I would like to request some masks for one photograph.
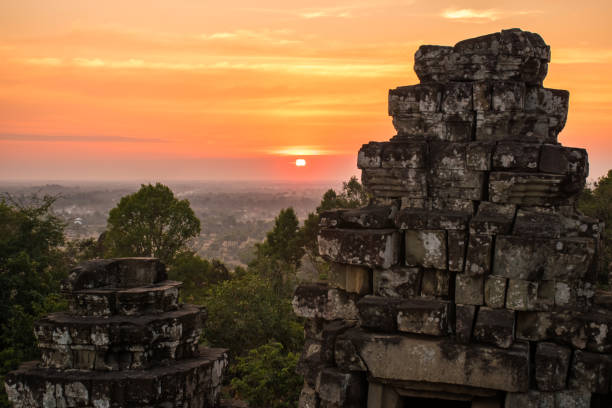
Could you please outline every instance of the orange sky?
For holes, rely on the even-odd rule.
[[[591,159],[591,177],[598,177],[612,167],[612,33],[612,1],[444,1],[402,0],[303,1],[105,0],[23,0],[0,3],[0,179],[128,179],[151,180],[194,179],[312,179],[342,180],[356,173],[356,153],[362,144],[372,140],[388,140],[394,133],[387,111],[387,89],[418,82],[412,69],[414,52],[422,43],[452,45],[459,40],[512,27],[540,33],[553,50],[545,86],[571,90],[568,124],[559,139],[564,145],[587,147]],[[296,157],[306,158],[307,167],[295,168]]]

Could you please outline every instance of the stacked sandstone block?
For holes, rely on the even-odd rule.
[[[26,363],[7,376],[5,386],[13,407],[92,407],[99,408],[122,407],[218,407],[223,371],[227,364],[226,352],[222,349],[198,349],[198,343],[206,313],[199,306],[179,304],[179,282],[167,280],[165,266],[155,258],[123,258],[117,259],[89,261],[75,268],[63,285],[69,299],[70,308],[68,313],[53,313],[35,323],[35,333],[41,353],[41,361]]]
[[[542,87],[551,51],[539,35],[514,29],[460,42],[453,47],[421,46],[415,56],[415,70],[422,83],[389,90],[389,111],[398,134],[388,142],[369,142],[359,150],[358,162],[364,184],[373,199],[367,208],[331,211],[321,215],[320,252],[332,265],[329,282],[298,286],[294,299],[294,312],[306,318],[306,341],[299,368],[305,378],[300,407],[379,407],[424,406],[426,400],[466,401],[473,407],[546,408],[611,406],[612,358],[612,309],[609,295],[595,292],[596,266],[601,224],[577,212],[573,206],[589,172],[586,150],[561,146],[556,140],[566,121],[569,92]]]

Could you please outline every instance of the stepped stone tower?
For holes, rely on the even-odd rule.
[[[35,324],[35,333],[42,356],[41,361],[26,363],[7,376],[5,386],[10,400],[14,407],[90,407],[99,408],[122,407],[218,407],[223,372],[227,364],[226,350],[197,347],[206,312],[198,306],[178,303],[180,282],[167,280],[165,267],[159,260],[152,258],[124,258],[88,261],[73,269],[63,286],[70,299],[70,312],[50,314]]]
[[[514,29],[459,42],[453,47],[421,46],[415,54],[415,70],[422,83],[389,90],[389,111],[398,134],[389,141],[368,143],[359,150],[358,161],[363,183],[373,199],[367,208],[331,211],[322,214],[318,249],[332,265],[328,283],[301,284],[296,290],[293,302],[295,313],[306,318],[305,347],[298,367],[305,380],[299,406],[305,408],[352,407],[383,408],[416,407],[493,407],[522,408],[612,407],[612,295],[595,291],[596,261],[602,224],[577,212],[573,206],[589,172],[586,150],[561,146],[556,140],[566,121],[569,92],[542,87],[551,51],[539,35]]]

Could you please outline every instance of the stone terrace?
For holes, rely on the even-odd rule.
[[[200,306],[179,304],[179,282],[167,280],[165,266],[155,258],[124,258],[89,261],[75,268],[63,285],[70,301],[69,313],[53,313],[35,323],[35,333],[42,356],[41,361],[26,363],[7,376],[5,385],[10,401],[14,407],[90,407],[99,408],[122,407],[218,407],[223,372],[227,364],[226,349],[199,348],[198,343],[206,313]]]
[[[295,313],[306,318],[305,345],[298,367],[305,380],[300,400],[301,408],[361,407],[376,408],[422,407],[497,407],[516,408],[611,407],[612,374],[612,313],[610,295],[594,290],[601,224],[575,210],[574,204],[588,174],[588,161],[585,149],[564,147],[556,139],[566,122],[569,92],[542,87],[550,58],[550,49],[538,34],[513,29],[459,42],[453,47],[421,46],[415,56],[415,70],[422,83],[389,90],[389,112],[398,134],[386,142],[372,142],[363,146],[357,155],[363,183],[372,197],[367,208],[331,211],[321,215],[320,252],[332,265],[328,283],[303,284],[296,290],[293,302]]]

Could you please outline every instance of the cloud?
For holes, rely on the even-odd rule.
[[[16,141],[39,142],[111,142],[134,143],[166,143],[166,140],[157,138],[143,138],[120,136],[100,136],[58,135],[45,135],[23,134],[0,134],[0,140],[5,141]]]
[[[510,17],[534,14],[538,14],[543,11],[537,10],[521,10],[513,11],[509,10],[491,9],[445,9],[441,14],[442,17],[447,19],[466,22],[477,22],[482,23],[487,22],[491,22]]]
[[[272,58],[257,58],[235,57],[228,56],[221,60],[216,57],[205,58],[203,62],[188,62],[180,63],[160,61],[153,61],[133,58],[122,60],[78,57],[66,60],[54,59],[54,67],[72,66],[95,69],[141,69],[175,71],[235,70],[248,70],[303,75],[353,77],[381,77],[399,74],[406,71],[406,64],[371,64],[339,59],[319,58],[282,57]],[[40,65],[38,61],[33,61],[24,58],[23,63]]]
[[[207,40],[247,40],[263,42],[270,44],[281,45],[301,43],[303,41],[293,38],[286,38],[294,32],[291,30],[275,30],[265,29],[254,31],[256,30],[251,30],[241,29],[230,32],[220,32],[208,34],[201,34],[198,39]]]
[[[329,155],[338,154],[339,152],[322,148],[321,146],[288,146],[280,148],[266,150],[265,153],[277,155],[300,156],[308,156]]]

